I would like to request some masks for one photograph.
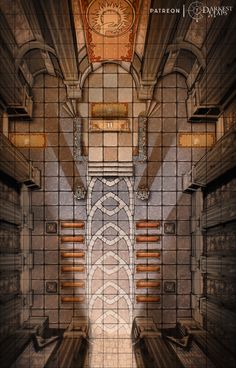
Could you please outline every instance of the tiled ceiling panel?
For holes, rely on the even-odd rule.
[[[83,15],[87,46],[90,62],[96,62],[104,60],[116,60],[131,61],[133,56],[134,48],[135,35],[137,28],[138,18],[137,16],[139,8],[140,0],[133,0],[132,2],[127,0],[114,0],[104,1],[100,0],[84,1],[80,0],[81,10]]]

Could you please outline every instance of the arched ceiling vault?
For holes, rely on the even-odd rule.
[[[2,60],[8,60],[8,65],[3,66],[1,74],[0,92],[2,104],[6,106],[13,104],[12,99],[17,103],[21,103],[23,90],[29,94],[35,76],[42,72],[54,75],[58,75],[62,78],[67,89],[68,98],[80,99],[82,86],[87,74],[93,71],[100,63],[109,62],[122,63],[133,76],[136,83],[139,99],[152,100],[153,92],[158,79],[170,73],[179,72],[185,77],[190,92],[196,87],[196,82],[203,86],[207,83],[209,91],[212,83],[212,94],[209,92],[214,105],[224,100],[223,91],[214,96],[215,83],[206,72],[206,66],[209,67],[214,59],[222,60],[216,47],[220,29],[224,31],[223,36],[225,45],[223,62],[211,64],[215,72],[223,69],[226,76],[225,89],[233,83],[232,79],[234,63],[231,45],[235,36],[233,25],[235,21],[235,9],[229,17],[219,17],[208,19],[204,24],[195,21],[189,17],[182,17],[178,14],[151,14],[148,9],[163,8],[173,8],[173,0],[111,0],[107,1],[97,0],[0,0],[0,14],[1,26],[0,33]],[[188,6],[188,2],[180,0],[175,3],[175,7]],[[12,95],[12,88],[17,85],[18,89]],[[204,96],[200,97],[199,103],[203,104]],[[8,68],[12,72],[7,74],[4,68]],[[7,92],[5,86],[9,86]]]

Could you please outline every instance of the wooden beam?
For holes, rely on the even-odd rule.
[[[137,273],[148,272],[160,272],[160,266],[154,265],[137,265],[136,267],[136,271]]]
[[[160,240],[160,236],[158,235],[139,235],[137,236],[136,237],[136,241],[137,243],[150,242],[159,242]]]
[[[136,297],[136,302],[139,303],[159,303],[160,301],[160,297],[158,296],[143,295],[139,295],[137,296]]]
[[[80,236],[61,236],[61,242],[64,243],[84,243],[85,238],[84,237],[83,235],[78,235]]]
[[[139,280],[137,281],[136,282],[136,287],[139,288],[158,288],[160,287],[160,283],[159,281],[151,280]]]
[[[85,256],[85,252],[81,251],[82,252],[62,252],[61,255],[62,258],[84,258]]]
[[[85,226],[84,221],[62,221],[61,224],[61,229],[84,229]]]
[[[85,272],[85,267],[83,266],[63,266],[62,265],[61,270],[62,273],[70,272],[74,273],[72,272]]]
[[[62,288],[84,288],[85,286],[85,282],[83,281],[69,282],[65,281],[67,282],[62,282],[61,285]]]
[[[80,303],[84,302],[84,298],[85,300],[84,296],[79,296],[81,297],[61,297],[61,302],[64,303]]]
[[[159,222],[161,221],[147,220],[142,220],[144,221],[140,221],[136,222],[136,229],[155,228],[159,228],[161,223]]]
[[[154,251],[140,251],[136,252],[136,258],[160,258],[160,252]]]

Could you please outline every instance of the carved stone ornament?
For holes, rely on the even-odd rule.
[[[138,138],[138,154],[137,161],[142,162],[148,161],[147,160],[147,117],[143,116],[140,116],[139,119]]]
[[[74,159],[77,161],[83,161],[84,159],[82,155],[82,128],[81,119],[77,117],[77,118],[74,119]]]
[[[76,186],[74,190],[74,197],[78,200],[82,200],[86,198],[87,191],[86,190],[84,186],[80,184]]]
[[[75,161],[85,161],[85,159],[82,154],[82,121],[79,115],[78,108],[78,101],[75,99],[69,99],[64,103],[63,107],[66,112],[69,116],[73,118],[74,126],[74,157]]]
[[[150,193],[149,189],[146,187],[139,187],[137,190],[136,194],[138,199],[142,200],[143,201],[147,200],[146,201],[149,199]]]

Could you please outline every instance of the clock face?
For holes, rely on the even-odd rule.
[[[91,29],[98,34],[108,37],[115,37],[120,36],[129,31],[132,27],[134,23],[135,17],[135,13],[134,9],[132,5],[129,1],[125,0],[113,0],[107,1],[97,0],[93,0],[88,6],[86,15],[88,24]]]

